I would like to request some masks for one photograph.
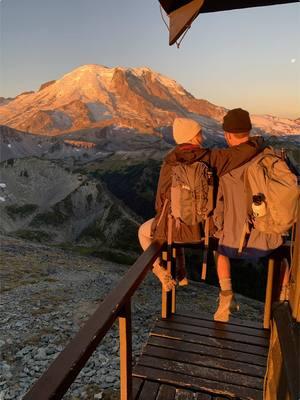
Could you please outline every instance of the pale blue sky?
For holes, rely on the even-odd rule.
[[[24,91],[38,89],[41,83],[58,78],[80,65],[94,63],[109,66],[147,66],[176,80],[195,96],[229,108],[240,106],[254,113],[267,113],[290,118],[300,117],[300,3],[202,15],[194,22],[180,49],[168,46],[168,34],[160,16],[158,1],[153,0],[1,0],[1,85],[0,96],[14,96]]]

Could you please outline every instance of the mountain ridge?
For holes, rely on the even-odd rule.
[[[147,67],[133,68],[117,67],[111,68],[94,64],[87,64],[74,69],[59,79],[43,83],[37,92],[25,92],[12,99],[0,102],[0,124],[26,132],[48,136],[52,136],[64,134],[81,129],[95,128],[110,124],[135,129],[140,132],[152,134],[162,127],[171,126],[173,121],[176,116],[197,118],[202,117],[211,118],[218,126],[227,110],[206,100],[196,98],[174,80],[154,71]],[[252,120],[255,127],[271,134],[300,134],[300,122],[266,115],[262,116],[253,115]]]

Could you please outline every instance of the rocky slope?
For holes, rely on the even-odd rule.
[[[140,221],[137,216],[128,209],[108,191],[104,185],[98,180],[88,179],[82,174],[73,172],[65,164],[36,158],[26,158],[28,159],[9,160],[0,164],[0,174],[1,178],[0,191],[1,232],[44,242],[59,243],[74,243],[92,246],[101,246],[102,250],[107,247],[118,249],[124,247],[122,240],[125,234],[129,244],[125,246],[127,251],[137,249],[136,234]],[[130,238],[134,239],[130,246]]]
[[[21,400],[25,393],[63,349],[107,294],[118,282],[127,270],[127,266],[114,264],[97,258],[79,256],[70,252],[47,246],[7,237],[0,237],[2,250],[1,277],[1,305],[0,350],[2,354],[1,367],[0,398],[7,400]],[[117,325],[114,325],[78,377],[64,398],[68,400],[100,399],[105,400],[118,399],[119,377],[119,342]],[[160,286],[150,273],[133,298],[132,308],[133,344],[133,356],[135,361],[140,353],[142,345],[146,342],[149,331],[156,317],[159,317],[161,304]],[[178,302],[177,307],[180,312],[196,313],[203,312],[208,313],[212,316],[216,306],[217,288],[204,284],[193,283],[189,286],[178,290]],[[237,295],[241,307],[237,317],[256,321],[262,320],[263,310],[263,303]]]
[[[147,159],[152,158],[161,159],[164,153],[170,149],[171,145],[166,142],[170,139],[162,137],[162,134],[152,135],[146,135],[138,133],[137,130],[111,125],[105,127],[82,130],[59,136],[50,137],[46,136],[29,134],[4,126],[0,126],[0,162],[10,159],[23,158],[33,156],[54,160],[68,160],[72,163],[76,162],[85,163],[95,160],[101,160],[114,157],[136,159]]]
[[[0,124],[27,132],[46,135],[55,135],[85,128],[103,127],[108,124],[133,128],[140,132],[154,133],[156,129],[171,125],[175,116],[207,117],[217,126],[226,111],[225,108],[214,105],[205,100],[197,99],[190,94],[177,82],[145,67],[141,68],[129,68],[119,67],[111,68],[92,64],[79,67],[55,81],[47,82],[41,86],[37,92],[26,92],[9,101],[1,101],[0,106]],[[300,126],[298,122],[287,119],[281,119],[270,116],[253,116],[254,126],[270,134],[283,135],[300,134]]]

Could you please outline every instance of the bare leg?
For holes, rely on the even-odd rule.
[[[234,295],[232,291],[231,276],[231,271],[230,262],[229,258],[223,255],[217,253],[217,271],[221,290],[219,296],[219,304],[217,309],[214,315],[214,320],[217,321],[228,322],[231,314],[231,313],[238,310],[240,308],[236,302]]]
[[[217,253],[217,271],[220,287],[222,291],[232,290],[231,279],[231,270],[230,261],[228,257]]]
[[[154,263],[152,271],[158,278],[162,284],[165,291],[170,291],[177,284],[172,278],[165,268],[161,265],[161,259],[157,258]],[[139,240],[142,248],[145,250],[149,247],[152,242],[151,231],[151,227],[154,219],[150,219],[140,226],[138,233]]]

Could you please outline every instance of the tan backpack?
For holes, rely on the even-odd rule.
[[[245,188],[248,200],[248,213],[250,225],[259,231],[269,234],[278,234],[283,235],[291,228],[296,221],[297,217],[297,211],[299,200],[299,189],[296,176],[291,172],[286,163],[272,148],[268,147],[258,156],[254,160],[245,171]],[[239,250],[240,253],[247,231],[245,227]]]

